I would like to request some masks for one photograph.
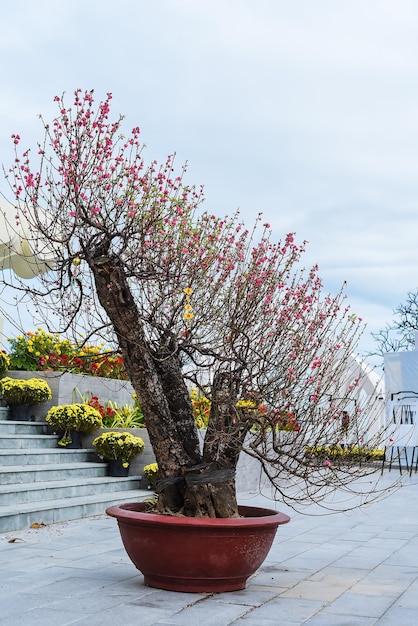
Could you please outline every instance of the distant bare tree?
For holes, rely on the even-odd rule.
[[[377,350],[372,354],[383,356],[385,353],[411,350],[415,348],[415,335],[418,331],[418,288],[416,292],[410,291],[407,295],[406,302],[397,306],[394,310],[394,319],[382,329],[372,335],[377,343]]]

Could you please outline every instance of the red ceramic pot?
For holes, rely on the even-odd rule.
[[[258,569],[267,556],[279,525],[287,523],[290,519],[287,515],[273,510],[255,507],[239,506],[240,518],[192,518],[161,515],[146,512],[146,503],[127,503],[107,508],[107,514],[117,518],[122,540],[129,557],[137,568],[143,573],[145,585],[173,591],[209,593],[238,590],[245,588],[247,579]]]

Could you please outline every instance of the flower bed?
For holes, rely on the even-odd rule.
[[[359,463],[377,461],[383,461],[385,456],[385,451],[380,449],[371,449],[367,447],[332,445],[330,446],[307,447],[306,451],[306,455],[321,462],[336,463],[340,463],[358,461]]]
[[[86,375],[63,372],[21,371],[9,371],[7,376],[17,379],[23,379],[38,378],[46,380],[51,388],[52,398],[44,403],[34,406],[33,413],[36,421],[44,421],[48,411],[52,406],[68,404],[79,401],[80,394],[90,394],[98,397],[105,402],[110,401],[115,402],[119,405],[128,404],[132,403],[133,388],[129,381],[114,379],[95,377]]]
[[[37,328],[34,333],[29,331],[14,338],[7,338],[10,345],[9,355],[0,357],[0,373],[1,371],[1,360],[5,358],[9,361],[7,367],[21,371],[57,371],[75,373],[117,379],[127,379],[123,359],[120,354],[106,348],[105,344],[96,345],[78,344],[58,334],[51,334],[41,328]]]

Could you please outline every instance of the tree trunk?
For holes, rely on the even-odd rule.
[[[235,493],[234,473],[229,460],[218,457],[216,464],[206,462],[203,466],[198,437],[189,395],[181,370],[181,366],[174,339],[170,337],[161,355],[154,355],[147,344],[138,311],[126,277],[118,264],[100,255],[100,262],[91,261],[98,297],[115,330],[128,375],[141,404],[150,440],[159,468],[160,476],[158,510],[165,513],[210,517],[232,517],[238,515]],[[225,468],[230,472],[222,473]]]

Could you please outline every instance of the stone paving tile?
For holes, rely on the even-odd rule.
[[[281,592],[286,590],[275,587],[265,587],[252,584],[251,580],[247,585],[246,589],[233,592],[228,592],[216,595],[216,601],[220,603],[227,603],[240,604],[244,606],[254,607],[261,606],[282,593]]]
[[[252,613],[248,613],[248,617],[259,620],[261,624],[263,620],[267,621],[271,620],[271,624],[280,624],[288,622],[292,624],[304,624],[306,620],[316,614],[325,604],[319,600],[311,600],[303,598],[289,598],[280,596],[272,600],[257,608]]]
[[[64,626],[68,626],[78,623],[80,618],[70,614],[66,611],[58,611],[48,608],[45,609],[41,608],[39,609],[34,609],[19,613],[11,622],[10,618],[4,618],[0,617],[0,626]]]
[[[377,548],[370,548],[366,543],[366,545],[356,548],[349,553],[341,557],[337,563],[342,567],[347,567],[362,568],[368,570],[374,569],[376,567],[387,560],[392,556],[392,551],[390,546]]]
[[[233,626],[278,626],[277,617],[272,616],[269,618],[260,618],[256,615],[250,613],[240,618],[233,623]],[[293,621],[291,622],[280,620],[280,626],[295,626],[296,623]],[[158,626],[170,626],[163,624],[162,625],[158,624]]]
[[[290,569],[279,564],[271,564],[268,560],[257,573],[251,579],[256,586],[275,586],[286,589],[291,587],[301,580],[304,580],[312,574],[312,569],[296,568]]]
[[[384,585],[390,585],[394,591],[400,592],[408,588],[412,583],[418,579],[418,563],[412,567],[396,565],[387,561],[386,562],[375,568],[366,574],[364,580],[368,582]]]
[[[342,581],[336,583],[331,581],[325,586],[322,581],[305,580],[298,583],[290,589],[282,593],[280,597],[298,598],[302,598],[310,600],[319,600],[325,604],[333,601],[346,591],[347,591],[347,583]]]
[[[199,602],[195,602],[190,606],[186,606],[177,612],[164,618],[164,624],[171,626],[196,626],[196,624],[203,624],[206,626],[220,626],[233,623],[238,618],[244,615],[250,610],[248,606],[240,604],[219,602],[210,597]],[[190,598],[191,603],[194,598]]]
[[[332,584],[345,584],[349,588],[356,583],[364,578],[368,574],[368,570],[360,568],[353,568],[343,567],[338,563],[336,564],[321,570],[312,575],[309,580],[314,581],[319,581],[325,586]]]
[[[394,606],[385,613],[379,620],[375,622],[375,626],[417,626],[417,609],[410,609],[403,607],[398,607]]]
[[[372,617],[350,616],[348,615],[332,614],[332,616],[323,613],[319,613],[312,618],[306,621],[303,626],[375,626],[376,622],[376,618]],[[391,626],[395,626],[394,622]],[[258,626],[255,623],[254,626]]]
[[[354,620],[357,616],[362,617],[379,618],[394,604],[394,596],[378,595],[364,595],[360,593],[347,592],[334,600],[329,606],[325,607],[322,613],[329,616],[330,624],[332,623],[334,613],[341,615],[350,615]]]

